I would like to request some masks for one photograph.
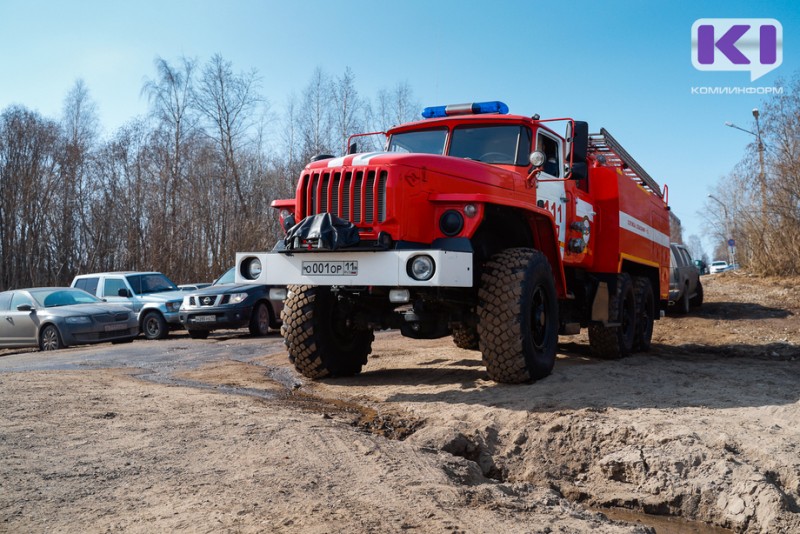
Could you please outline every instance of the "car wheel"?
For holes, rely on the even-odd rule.
[[[43,351],[57,350],[65,347],[58,330],[54,325],[47,325],[42,330],[39,337],[39,348]]]
[[[698,279],[695,297],[692,298],[690,302],[691,307],[696,308],[700,307],[702,305],[704,298],[704,294],[702,284]]]
[[[190,338],[195,339],[204,339],[208,338],[210,331],[206,330],[189,329],[188,332]]]
[[[678,312],[681,314],[688,314],[690,310],[690,306],[689,287],[687,283],[684,288],[680,299],[678,303]]]
[[[269,335],[271,319],[271,311],[266,303],[260,302],[255,305],[252,313],[249,325],[249,330],[252,335],[257,336],[264,336]]]
[[[146,339],[150,340],[159,339],[163,339],[167,337],[169,332],[166,321],[160,313],[153,311],[146,314],[142,322],[142,329]]]

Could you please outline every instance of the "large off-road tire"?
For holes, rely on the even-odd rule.
[[[283,324],[281,331],[284,335],[290,358],[297,370],[305,376],[314,379],[330,376],[351,376],[359,373],[366,362],[374,336],[371,330],[355,329],[348,321],[346,311],[329,286],[288,286],[288,294],[282,314]]]
[[[39,337],[39,346],[40,350],[44,351],[57,350],[65,347],[57,327],[51,324],[47,324],[41,331]]]
[[[273,322],[271,318],[272,314],[269,305],[264,302],[258,302],[253,309],[249,324],[249,330],[252,335],[257,336],[265,336],[269,334],[270,330],[270,324]]]
[[[695,296],[690,300],[690,307],[695,308],[702,306],[704,298],[704,293],[701,281],[698,280]]]
[[[617,359],[629,355],[633,350],[636,335],[637,321],[637,310],[633,284],[628,274],[624,273],[618,275],[616,299],[612,316],[620,325],[609,327],[599,324],[590,324],[588,330],[591,353],[596,357],[604,359]]]
[[[542,378],[550,374],[554,365],[558,338],[558,307],[553,274],[547,258],[539,251],[527,248],[511,248],[497,254],[484,266],[479,293],[478,324],[479,344],[490,378],[498,382],[519,383]]]
[[[649,279],[645,277],[636,277],[634,281],[634,290],[636,305],[636,332],[633,351],[646,351],[650,350],[656,311],[655,304],[655,300],[651,283]]]
[[[461,327],[452,329],[452,335],[454,343],[457,347],[467,350],[479,350],[479,335],[476,327]]]
[[[169,329],[166,321],[162,315],[156,311],[151,311],[146,314],[143,319],[141,324],[141,328],[146,339],[150,340],[161,339],[165,339],[169,333]]]

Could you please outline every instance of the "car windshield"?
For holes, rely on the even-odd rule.
[[[136,294],[146,294],[170,291],[178,291],[177,286],[169,279],[164,275],[160,273],[149,273],[151,274],[134,275],[130,275],[126,277],[131,287]]]
[[[235,268],[233,267],[228,270],[215,281],[213,285],[215,286],[222,285],[226,285],[235,283]]]
[[[394,134],[390,137],[388,148],[388,152],[409,153],[419,153],[440,155],[444,154],[445,147],[447,136],[447,128],[439,128]]]
[[[46,308],[50,308],[70,305],[102,302],[100,299],[80,289],[64,288],[50,288],[29,291],[38,304]]]

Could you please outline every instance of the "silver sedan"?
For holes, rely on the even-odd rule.
[[[50,287],[13,290],[0,293],[0,348],[37,346],[42,350],[55,350],[72,345],[105,342],[130,342],[140,333],[136,315],[127,308],[106,302],[80,289],[61,287]]]

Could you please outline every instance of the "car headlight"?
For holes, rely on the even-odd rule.
[[[175,312],[179,311],[180,308],[182,303],[182,299],[181,301],[177,301],[167,302],[166,305],[167,311],[171,312]]]
[[[90,317],[86,316],[76,316],[72,317],[67,317],[64,321],[68,324],[89,324],[92,322]]]
[[[248,298],[248,294],[246,293],[237,293],[230,295],[230,297],[229,304],[236,304],[240,303],[244,301]]]

